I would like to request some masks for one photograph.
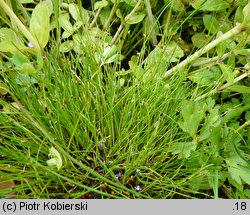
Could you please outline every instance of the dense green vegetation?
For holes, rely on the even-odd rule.
[[[161,0],[100,0],[79,1],[75,0],[47,0],[43,1],[25,0],[0,0],[0,182],[0,198],[31,198],[250,198],[250,88],[249,84],[250,52],[250,2],[246,0]]]

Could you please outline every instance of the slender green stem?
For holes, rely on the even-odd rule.
[[[29,23],[30,21],[30,16],[29,15],[23,6],[20,2],[20,1],[17,0],[15,1],[18,6],[20,9],[24,17],[26,22]]]
[[[227,58],[232,55],[232,52],[228,52],[230,53],[227,53],[221,56],[222,57],[216,56],[215,57],[206,59],[207,60],[199,61],[195,62],[192,66],[197,67],[197,66],[201,66],[206,64],[214,62],[218,60],[222,61],[226,59]]]
[[[93,170],[76,159],[74,158],[70,155],[57,144],[52,137],[52,135],[45,131],[28,112],[18,99],[14,97],[15,99],[15,100],[20,108],[32,123],[35,127],[39,129],[44,135],[60,152],[65,157],[72,161],[74,163],[78,165],[82,168],[88,172],[107,183],[108,183],[116,187],[120,188],[129,192],[134,195],[139,196],[146,198],[148,197],[141,194],[136,193],[136,191],[134,191],[124,186],[120,183],[116,183],[102,176],[98,173]]]
[[[249,76],[248,75],[247,73],[246,73],[244,73],[238,77],[234,79],[233,83],[227,83],[220,87],[221,88],[216,88],[207,93],[204,94],[196,98],[194,101],[198,101],[209,96],[211,96],[218,92],[219,92],[238,82],[243,79]]]
[[[199,50],[192,55],[187,58],[176,66],[172,68],[167,71],[166,72],[164,77],[167,78],[177,71],[182,70],[187,66],[204,54],[216,46],[220,43],[240,33],[245,30],[241,25],[238,25],[220,37],[216,39],[207,45],[203,48]]]
[[[117,41],[121,35],[121,31],[122,32],[124,27],[127,23],[127,22],[135,12],[136,12],[140,5],[142,1],[143,0],[139,0],[133,9],[125,18],[123,24],[122,22],[118,29],[111,43],[112,44],[118,43],[117,42]]]
[[[102,10],[102,8],[99,8],[95,14],[94,18],[90,24],[90,28],[92,28],[96,22],[97,19]]]
[[[36,51],[37,52],[41,51],[41,49],[37,41],[36,40],[23,24],[18,18],[15,14],[4,1],[5,0],[1,0],[0,2],[0,6],[5,12],[13,21],[24,35],[29,41],[33,46]]]
[[[108,19],[104,26],[103,30],[107,30],[107,29],[110,25],[110,23],[112,19],[112,18],[114,15],[116,11],[118,5],[120,1],[121,0],[116,0],[112,8]]]
[[[154,27],[154,23],[153,16],[151,8],[150,1],[148,0],[144,0],[144,1],[146,7],[148,19],[151,26],[151,42],[153,46],[156,46],[158,43]]]

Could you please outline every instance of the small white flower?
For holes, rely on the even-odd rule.
[[[34,48],[34,47],[30,41],[28,44],[28,47],[33,48]]]
[[[135,189],[137,192],[142,191],[142,188],[138,185],[134,187],[136,188]]]
[[[141,174],[140,171],[140,169],[136,169],[135,174],[136,175]]]

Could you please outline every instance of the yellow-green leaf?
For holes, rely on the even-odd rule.
[[[223,64],[219,64],[220,68],[223,73],[224,77],[229,84],[232,84],[234,81],[234,74],[232,69],[229,65],[225,64],[221,63]]]
[[[206,28],[209,32],[213,34],[218,32],[219,28],[220,28],[219,23],[214,16],[210,15],[204,15],[203,17],[203,21]]]
[[[31,33],[38,42],[41,48],[43,48],[47,45],[49,38],[50,20],[50,13],[48,7],[45,3],[41,2],[35,7],[35,8],[33,11],[30,22],[30,31]]]
[[[127,21],[128,24],[136,24],[140,22],[144,19],[145,15],[144,13],[134,13]]]

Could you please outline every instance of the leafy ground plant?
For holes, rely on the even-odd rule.
[[[195,1],[133,1],[127,0],[113,1],[26,1],[17,0],[13,1],[1,1],[0,58],[1,77],[0,90],[1,95],[0,146],[0,196],[19,198],[249,198],[250,175],[249,170],[249,107],[249,22],[250,4],[246,1],[199,0]]]

